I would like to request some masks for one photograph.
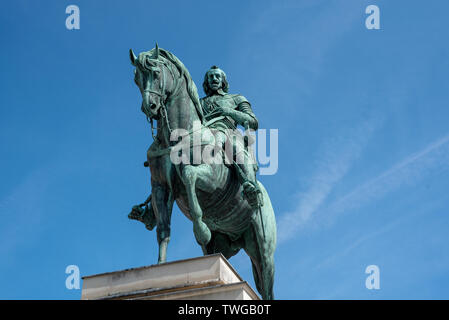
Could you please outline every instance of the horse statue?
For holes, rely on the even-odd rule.
[[[208,128],[199,100],[196,86],[184,64],[174,55],[156,45],[151,51],[141,53],[137,56],[130,49],[130,60],[134,67],[135,81],[142,94],[142,109],[151,125],[154,141],[147,151],[147,161],[143,164],[150,168],[152,193],[145,202],[133,207],[128,217],[143,222],[148,230],[152,230],[156,225],[159,248],[158,264],[166,262],[166,252],[170,237],[171,216],[174,200],[186,217],[193,222],[193,230],[196,240],[201,247],[204,254],[222,253],[228,260],[243,248],[251,259],[253,274],[256,286],[263,299],[273,299],[274,267],[274,254],[276,243],[276,225],[274,212],[267,192],[262,184],[258,182],[263,204],[255,210],[242,195],[242,188],[234,168],[225,164],[189,163],[174,164],[170,156],[178,142],[170,140],[172,133],[179,128],[192,135],[196,129],[193,123],[200,123],[200,129]],[[203,149],[205,145],[201,143],[190,148],[190,158],[195,147]],[[157,121],[157,134],[153,133],[153,119]]]

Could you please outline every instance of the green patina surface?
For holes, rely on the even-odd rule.
[[[159,263],[165,262],[167,247],[170,237],[170,228],[172,208],[175,200],[181,210],[193,223],[193,230],[196,239],[204,254],[221,253],[228,259],[243,249],[250,257],[256,286],[263,299],[273,299],[274,267],[274,253],[276,245],[276,222],[270,199],[264,187],[256,178],[257,166],[247,138],[231,140],[227,130],[241,126],[246,129],[257,130],[258,122],[250,103],[244,96],[237,94],[230,94],[225,72],[214,65],[205,74],[203,85],[205,97],[199,99],[196,87],[187,69],[178,58],[168,51],[157,47],[149,51],[140,53],[137,57],[130,49],[131,64],[135,67],[135,82],[142,95],[141,109],[151,123],[153,133],[153,120],[157,122],[157,130],[152,144],[148,150],[145,165],[149,167],[151,175],[151,194],[145,202],[132,208],[129,218],[141,221],[150,230],[156,227],[159,246]],[[224,158],[226,157],[225,144],[232,144],[232,150],[237,150],[235,157],[240,154],[245,160],[241,163],[232,158],[230,164],[187,163],[174,164],[170,157],[170,151],[177,142],[169,139],[175,129],[183,129],[192,134],[195,122],[199,122],[213,132],[212,138],[219,148],[215,151]]]

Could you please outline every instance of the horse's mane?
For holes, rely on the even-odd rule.
[[[186,81],[186,85],[188,93],[194,105],[202,124],[204,121],[204,116],[200,102],[196,85],[192,79],[190,74],[188,70],[182,62],[173,54],[165,49],[159,48],[159,53],[162,57],[166,59],[176,66],[176,67],[180,73],[180,75],[185,77]],[[155,52],[156,48],[153,48],[148,52],[152,57]]]

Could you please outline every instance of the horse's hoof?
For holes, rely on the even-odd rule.
[[[141,221],[141,218],[143,210],[138,206],[133,206],[132,210],[131,211],[128,215],[128,218],[131,219],[137,220]]]
[[[201,245],[205,245],[209,242],[211,238],[211,234],[210,230],[204,222],[200,221],[196,223],[195,222],[193,227],[196,240]]]

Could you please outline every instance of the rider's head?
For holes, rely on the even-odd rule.
[[[203,87],[204,91],[206,95],[210,95],[216,92],[220,89],[227,93],[228,91],[229,86],[227,81],[225,72],[217,67],[218,66],[212,66],[206,73],[204,78]]]

